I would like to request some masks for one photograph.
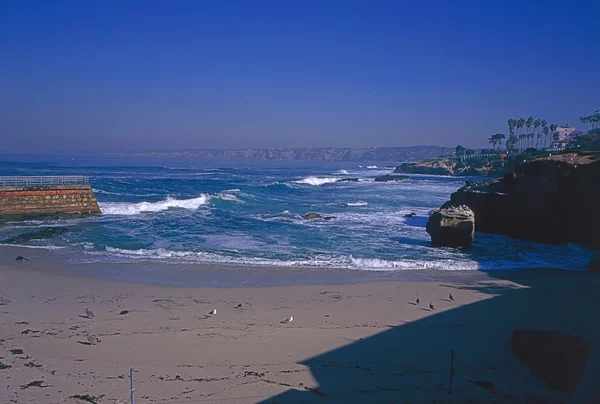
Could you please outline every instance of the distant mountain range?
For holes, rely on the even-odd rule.
[[[395,161],[402,162],[419,161],[439,156],[443,150],[440,146],[410,146],[406,147],[349,148],[297,148],[275,149],[225,149],[203,150],[155,151],[109,153],[113,156],[136,157],[172,157],[218,159],[254,160],[310,161],[349,161],[354,162]]]

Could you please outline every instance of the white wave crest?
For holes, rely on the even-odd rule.
[[[334,174],[341,175],[347,175],[349,174],[347,170],[346,170],[340,169],[342,170],[339,170],[335,172],[334,173]]]
[[[324,184],[337,182],[338,179],[333,177],[317,177],[312,176],[296,181],[292,181],[299,184],[306,184],[315,186],[319,186]]]
[[[225,201],[240,202],[240,201],[236,196],[236,195],[231,194],[222,192],[217,195],[218,198]]]
[[[203,205],[207,204],[211,197],[205,193],[200,196],[195,198],[180,200],[169,197],[163,201],[153,202],[146,202],[132,203],[122,202],[100,203],[100,209],[104,215],[135,215],[147,212],[159,212],[174,208],[193,210],[197,209]]]
[[[362,201],[359,201],[355,202],[349,202],[348,201],[347,206],[352,207],[357,207],[366,206],[369,204],[366,202]]]
[[[369,169],[375,169],[379,168],[375,165],[370,165],[366,167]]]

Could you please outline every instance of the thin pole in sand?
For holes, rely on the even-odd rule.
[[[134,369],[132,368],[130,368],[130,394],[131,394],[130,398],[131,404],[135,404],[135,398],[134,391],[135,393],[134,384]]]
[[[450,361],[450,369],[449,386],[448,393],[452,393],[453,375],[455,371],[454,366],[454,350],[451,350]]]

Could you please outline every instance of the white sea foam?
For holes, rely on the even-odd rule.
[[[334,173],[334,174],[341,175],[347,175],[349,174],[347,170],[345,170],[341,169],[343,170],[339,170],[335,172]]]
[[[375,165],[370,165],[366,167],[369,169],[375,169],[379,168]]]
[[[315,186],[319,186],[324,184],[337,182],[338,180],[337,178],[331,177],[317,177],[312,176],[296,181],[292,181],[299,184],[306,184]]]
[[[349,202],[348,201],[347,206],[352,207],[358,207],[367,206],[368,204],[367,202],[359,201],[355,202]]]
[[[100,209],[104,215],[136,215],[147,212],[159,212],[174,208],[193,210],[195,210],[209,202],[210,196],[206,194],[202,194],[201,196],[195,198],[178,200],[170,197],[164,200],[155,202],[141,202],[137,203],[117,202],[110,202],[100,203]]]

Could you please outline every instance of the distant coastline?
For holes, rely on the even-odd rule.
[[[107,156],[130,157],[144,157],[151,158],[172,157],[215,159],[251,160],[312,161],[332,162],[337,161],[356,162],[379,161],[396,161],[400,162],[413,161],[419,161],[439,156],[443,149],[439,146],[404,146],[402,147],[343,148],[330,147],[324,148],[283,148],[261,149],[216,149],[182,150],[152,151],[134,151],[106,153]]]

